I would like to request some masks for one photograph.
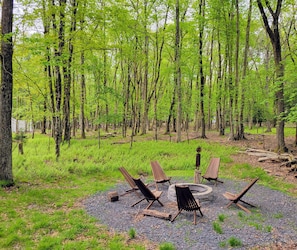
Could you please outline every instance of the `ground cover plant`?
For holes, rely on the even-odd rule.
[[[297,195],[291,190],[296,190],[296,184],[288,183],[267,174],[262,168],[235,162],[232,157],[238,150],[237,146],[219,143],[210,140],[194,139],[177,143],[166,140],[155,141],[151,140],[147,136],[134,138],[133,146],[117,136],[101,140],[99,145],[97,138],[91,136],[84,140],[72,138],[70,145],[63,144],[61,158],[57,162],[54,153],[54,142],[49,136],[35,134],[34,140],[28,136],[24,145],[24,154],[19,154],[15,146],[13,152],[13,168],[16,185],[12,188],[0,189],[0,210],[1,214],[0,229],[0,244],[3,249],[150,249],[159,249],[153,242],[138,238],[137,232],[125,232],[121,234],[111,232],[99,222],[85,213],[81,202],[89,196],[99,191],[107,190],[120,181],[124,181],[117,167],[124,166],[134,175],[142,175],[151,180],[150,160],[158,160],[168,175],[189,177],[193,176],[195,165],[196,146],[201,146],[201,171],[204,172],[211,157],[221,157],[220,176],[224,178],[242,179],[260,177],[263,184],[271,188],[281,190],[292,195]],[[231,239],[229,245],[237,245]],[[163,245],[163,249],[171,249],[170,248]]]

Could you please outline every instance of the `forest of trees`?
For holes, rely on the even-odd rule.
[[[13,42],[14,46],[13,63],[13,105],[12,116],[17,119],[32,121],[35,128],[41,129],[42,133],[52,133],[56,147],[55,153],[59,158],[61,142],[70,142],[72,136],[86,137],[86,131],[100,128],[107,132],[120,128],[123,136],[127,136],[127,128],[132,129],[132,136],[138,134],[146,134],[148,130],[153,130],[156,140],[161,123],[166,133],[176,132],[178,143],[181,139],[181,131],[193,130],[198,131],[202,138],[207,138],[207,130],[216,129],[220,135],[224,135],[226,126],[230,127],[230,140],[239,140],[244,138],[244,127],[261,124],[269,129],[276,126],[278,146],[277,151],[286,151],[284,136],[284,127],[286,122],[297,123],[297,87],[296,70],[297,50],[296,1],[290,0],[177,0],[173,1],[147,0],[103,0],[99,1],[91,0],[18,0],[14,6]]]

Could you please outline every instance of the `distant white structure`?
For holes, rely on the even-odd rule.
[[[32,132],[32,122],[28,122],[24,120],[18,120],[14,118],[12,118],[11,121],[12,132],[16,132],[15,133],[20,131],[27,132]]]

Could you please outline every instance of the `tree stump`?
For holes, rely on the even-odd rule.
[[[23,145],[22,141],[21,143],[20,141],[18,144],[18,151],[22,156],[24,154]]]

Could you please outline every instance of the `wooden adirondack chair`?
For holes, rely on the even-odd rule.
[[[218,179],[218,175],[220,163],[220,158],[213,158],[211,159],[205,174],[201,176],[203,177],[201,178],[208,180],[209,182],[214,181],[215,181],[215,185],[217,185],[217,182],[223,183],[224,182]]]
[[[258,180],[260,178],[254,178],[240,193],[236,194],[235,194],[228,192],[227,192],[222,195],[230,201],[227,205],[226,207],[227,209],[230,205],[234,204],[248,213],[252,213],[247,208],[240,204],[239,205],[239,201],[248,205],[252,207],[256,207],[255,206],[242,200],[242,198],[249,190]]]
[[[142,179],[137,179],[133,178],[133,180],[137,186],[139,190],[140,190],[144,197],[132,205],[131,207],[133,207],[139,203],[144,200],[147,200],[149,203],[147,207],[144,209],[149,209],[153,204],[156,200],[161,206],[163,206],[162,202],[159,199],[162,193],[162,191],[156,191],[158,190],[152,191],[140,180]]]
[[[158,183],[162,183],[169,182],[169,184],[171,184],[170,179],[171,181],[171,177],[167,177],[165,173],[160,165],[158,161],[151,161],[152,172],[154,177],[155,185],[156,183],[156,190],[158,190]]]
[[[193,224],[197,225],[196,224],[196,213],[197,209],[200,213],[202,217],[203,215],[200,208],[201,208],[198,200],[195,200],[195,199],[188,186],[180,186],[176,185],[175,187],[176,191],[176,195],[178,207],[178,212],[173,218],[171,221],[172,223],[178,215],[183,211],[181,210],[192,211],[194,212],[194,220]]]

